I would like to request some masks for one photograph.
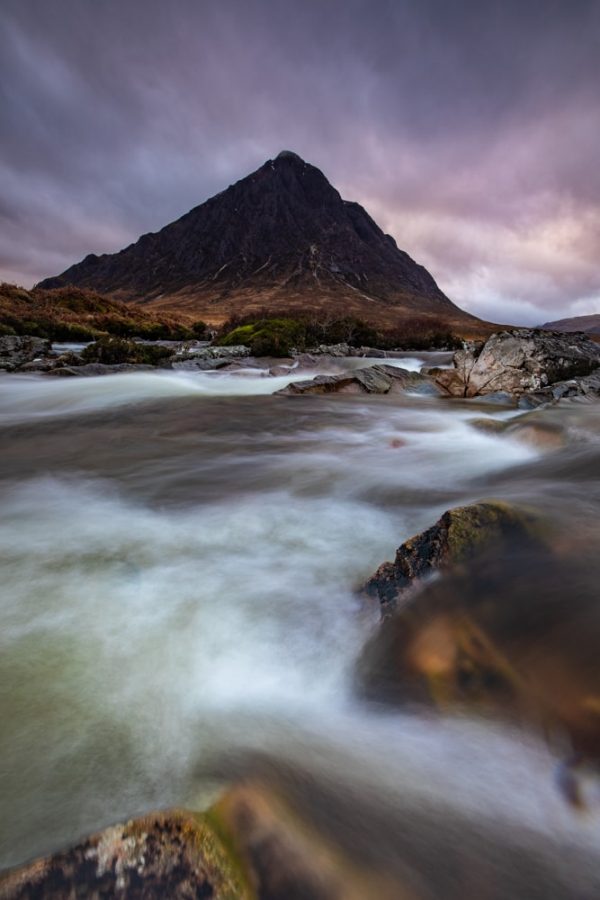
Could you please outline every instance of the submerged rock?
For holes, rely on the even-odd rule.
[[[0,876],[0,900],[61,900],[78,897],[123,900],[162,900],[166,898],[211,898],[215,900],[250,899],[252,895],[211,827],[201,818],[189,813],[175,811],[149,815],[122,825],[116,825],[88,838],[74,847]]]
[[[431,379],[418,373],[392,366],[377,365],[338,375],[321,375],[309,380],[292,383],[276,394],[281,395],[326,394],[326,393],[383,394],[411,391],[436,395],[440,392]]]
[[[0,368],[9,371],[15,371],[24,365],[49,354],[51,346],[49,341],[38,337],[32,336],[5,335],[0,337]]]
[[[90,377],[102,375],[119,374],[128,372],[151,371],[156,371],[156,366],[144,364],[128,363],[107,364],[101,363],[86,363],[75,365],[55,366],[44,374],[55,377]]]
[[[588,376],[600,366],[600,346],[584,335],[547,332],[531,329],[518,329],[495,333],[484,342],[468,342],[454,354],[452,369],[438,371],[435,375],[436,383],[451,396],[470,397],[502,392],[518,396],[530,392],[535,392],[561,381]]]
[[[553,450],[563,448],[568,442],[567,430],[561,425],[555,422],[548,422],[534,417],[536,413],[525,413],[515,419],[504,421],[491,418],[475,418],[470,420],[469,424],[478,430],[491,435],[502,435],[516,439],[542,450]]]

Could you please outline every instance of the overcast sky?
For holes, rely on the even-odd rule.
[[[561,316],[600,312],[600,0],[219,0],[1,0],[0,15],[0,277],[29,286],[91,253],[117,251],[145,232],[156,230],[288,147],[322,169],[345,198],[359,201],[402,248],[429,269],[445,292],[462,307],[492,320],[534,323]]]

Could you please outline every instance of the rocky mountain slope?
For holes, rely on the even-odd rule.
[[[148,234],[117,254],[90,255],[58,276],[41,282],[41,288],[57,288],[68,284],[90,288],[126,301],[141,302],[160,308],[186,310],[216,323],[236,313],[247,314],[259,309],[329,312],[333,315],[357,315],[375,323],[392,325],[412,316],[431,317],[477,330],[482,323],[457,307],[443,294],[430,274],[398,248],[393,238],[385,234],[359,204],[343,200],[321,171],[287,150],[249,175],[157,232]]]

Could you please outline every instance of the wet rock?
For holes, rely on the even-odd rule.
[[[58,356],[49,356],[34,360],[19,367],[19,372],[47,373],[55,369],[70,367],[75,367],[84,365],[84,359],[79,355],[70,351]]]
[[[327,744],[318,747],[320,752],[307,753],[304,745],[280,758],[265,753],[247,765],[249,773],[244,784],[233,787],[211,813],[250,878],[257,900],[461,900],[506,900],[557,900],[599,896],[598,851],[593,841],[581,848],[550,843],[546,822],[538,829],[521,820],[522,804],[509,802],[505,791],[514,789],[515,780],[507,777],[501,764],[482,794],[468,796],[472,773],[462,774],[459,766],[481,766],[481,753],[471,760],[466,741],[459,757],[451,745],[447,766],[441,763],[444,754],[429,755],[427,741],[411,751],[423,754],[416,767],[400,736],[376,759],[384,772],[370,770],[351,750],[341,752]],[[530,772],[522,791],[532,799],[536,808],[564,813],[559,798],[552,795],[553,785],[543,783],[543,775]],[[491,759],[487,777],[494,769]],[[459,802],[451,800],[464,792]],[[436,738],[444,740],[443,729]]]
[[[435,377],[436,381],[445,392],[452,396],[470,397],[494,393],[500,391],[519,396],[526,393],[538,391],[566,379],[578,378],[587,376],[600,366],[600,346],[584,335],[547,332],[530,329],[497,332],[484,342],[467,342],[453,357],[453,370],[439,370]]]
[[[420,374],[391,366],[377,365],[338,375],[321,375],[309,380],[296,382],[279,391],[276,395],[294,395],[334,393],[369,394],[383,394],[413,391],[437,395],[438,391],[432,380]]]
[[[15,371],[24,365],[49,354],[51,345],[49,341],[38,337],[32,336],[5,335],[0,337],[0,368],[9,371]]]
[[[310,348],[308,352],[311,356],[322,355],[341,358],[350,356],[352,349],[347,343],[340,343],[336,344],[323,344]]]
[[[600,369],[587,376],[575,378],[559,382],[520,397],[518,406],[523,409],[534,409],[546,405],[555,403],[562,399],[577,398],[591,400],[600,398]]]
[[[497,546],[509,541],[530,539],[535,521],[525,512],[499,501],[487,501],[463,507],[458,507],[445,512],[433,526],[409,539],[398,548],[394,562],[384,562],[365,585],[363,589],[368,596],[378,599],[381,604],[383,613],[388,614],[416,584],[429,578],[440,570],[473,558],[487,546]]]
[[[222,359],[229,360],[249,357],[252,354],[249,347],[242,345],[236,345],[232,346],[214,346],[202,348],[193,353],[188,353],[180,354],[172,358],[173,361],[202,360],[207,360]]]
[[[0,876],[0,900],[63,900],[67,898],[83,897],[98,900],[109,897],[118,900],[161,900],[168,897],[196,900],[200,898],[223,900],[250,898],[250,894],[212,829],[204,820],[191,814],[176,811],[168,813],[158,813],[120,825],[116,825],[88,838],[79,845]]]
[[[326,846],[321,835],[298,820],[298,816],[278,797],[262,785],[251,784],[233,787],[217,805],[213,813],[241,861],[259,900],[337,900],[342,897],[354,900],[372,897],[370,892],[362,893],[342,864]]]
[[[19,366],[18,371],[22,373],[45,373],[57,367],[57,361],[51,358],[44,358],[42,359],[37,359]]]
[[[576,752],[600,762],[600,615],[597,602],[598,564],[587,552],[572,556],[561,555],[552,544],[517,542],[504,547],[496,546],[467,564],[445,572],[400,606],[382,624],[366,648],[357,668],[361,693],[378,702],[433,706],[446,711],[455,710],[516,721],[545,736],[559,754]]]

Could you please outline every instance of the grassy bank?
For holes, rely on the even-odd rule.
[[[4,283],[0,285],[0,334],[28,334],[59,341],[93,341],[107,335],[125,338],[137,337],[149,340],[185,340],[204,337],[206,329],[205,322],[196,322],[190,317],[151,313],[141,308],[110,299],[91,291],[70,287],[52,290],[33,289],[29,291],[17,286]]]

